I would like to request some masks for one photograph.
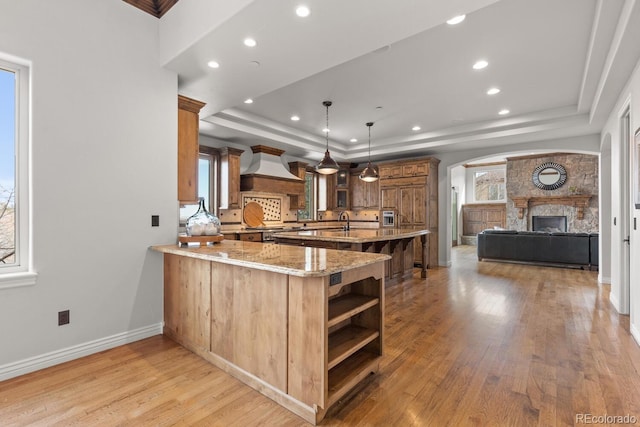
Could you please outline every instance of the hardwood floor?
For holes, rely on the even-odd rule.
[[[629,318],[617,315],[608,300],[609,287],[597,285],[597,272],[512,264],[476,261],[474,247],[460,246],[453,249],[454,267],[431,270],[428,279],[419,279],[419,269],[412,280],[387,288],[385,354],[379,374],[370,377],[359,391],[330,414],[321,425],[394,426],[558,426],[580,424],[576,414],[635,416],[640,424],[640,349],[629,333]],[[169,340],[158,336],[0,383],[0,426],[158,426],[181,425],[231,426],[292,426],[307,425],[303,420]]]

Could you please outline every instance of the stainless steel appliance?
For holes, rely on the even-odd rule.
[[[380,217],[381,219],[381,226],[384,227],[395,227],[396,225],[396,215],[395,210],[383,210]]]

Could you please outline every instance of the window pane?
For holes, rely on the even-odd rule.
[[[15,73],[0,68],[0,267],[6,265],[12,265],[16,263],[15,250],[16,233],[15,196],[15,126],[16,122],[15,109]]]
[[[209,158],[201,156],[199,159],[198,168],[198,194],[199,198],[204,198],[207,209],[211,212],[210,182],[210,178],[211,162]]]
[[[505,199],[505,170],[492,170],[490,171],[474,172],[474,193],[476,201],[499,201]]]
[[[305,209],[298,210],[298,220],[308,220],[313,219],[314,205],[314,173],[306,173],[305,178]]]

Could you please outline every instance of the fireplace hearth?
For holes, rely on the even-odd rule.
[[[567,216],[532,216],[532,231],[558,232],[567,232]]]

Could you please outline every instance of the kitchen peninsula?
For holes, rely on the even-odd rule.
[[[276,243],[309,247],[319,247],[335,249],[343,249],[360,252],[385,254],[391,257],[385,264],[385,276],[387,284],[392,284],[411,277],[413,273],[414,261],[414,242],[416,237],[420,237],[420,241],[422,245],[422,258],[421,277],[426,279],[429,254],[429,230],[414,228],[396,228],[356,229],[346,230],[311,230],[275,233],[273,237]]]
[[[328,409],[371,373],[377,372],[383,351],[384,287],[384,263],[389,259],[388,255],[332,250],[320,248],[225,240],[212,246],[180,247],[176,245],[154,246],[153,250],[164,253],[164,334],[311,423],[316,424],[324,417]]]

